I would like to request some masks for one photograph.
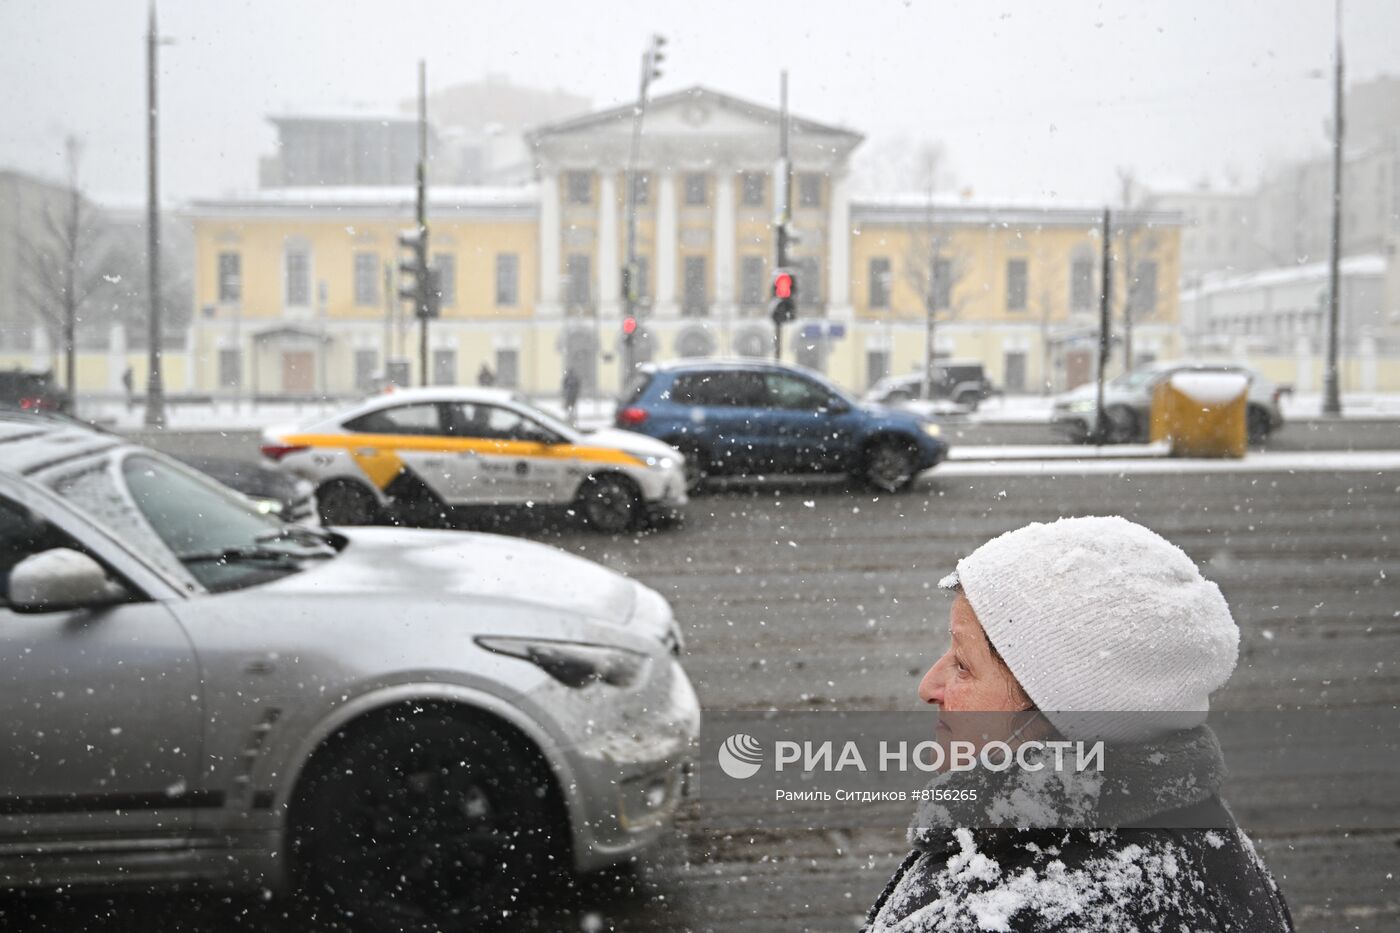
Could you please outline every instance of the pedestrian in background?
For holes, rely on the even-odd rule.
[[[488,364],[483,363],[478,373],[478,385],[482,387],[492,387],[495,383],[495,375]]]
[[[129,364],[125,369],[121,378],[125,393],[128,412],[134,408],[134,375],[132,367]]]
[[[575,370],[569,366],[564,373],[562,383],[562,394],[566,417],[571,425],[577,425],[577,409],[581,387],[581,382]]]
[[[1000,802],[1031,803],[994,826],[999,805],[987,800],[954,816],[942,805],[921,804],[908,833],[913,849],[868,914],[866,933],[931,933],[957,930],[1076,931],[1293,931],[1284,898],[1250,843],[1216,794],[1225,769],[1218,742],[1204,722],[1210,695],[1228,680],[1238,657],[1239,632],[1224,597],[1184,552],[1148,529],[1119,517],[1093,517],[1032,524],[993,539],[963,559],[940,586],[953,591],[950,649],[926,672],[918,691],[921,701],[939,706],[938,732],[959,733],[961,722],[987,720],[959,713],[989,713],[1034,722],[1065,740],[1109,739],[1108,768],[1093,776],[1092,813],[1075,823],[1071,807],[1046,816],[1043,803],[1064,792],[1066,782],[1011,774]],[[1137,793],[1110,793],[1114,762],[1121,752],[1137,770]],[[945,795],[962,784],[992,781],[989,776],[948,772],[934,779]],[[1020,726],[1005,734],[1014,742],[1028,741]]]

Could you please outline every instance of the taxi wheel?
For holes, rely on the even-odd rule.
[[[330,526],[341,525],[361,525],[374,524],[380,520],[380,506],[374,495],[361,486],[351,482],[340,481],[328,483],[319,488],[316,493],[317,505],[322,524]]]
[[[642,499],[634,483],[624,477],[612,473],[590,477],[584,483],[579,494],[579,510],[590,525],[601,532],[614,534],[625,532],[637,526],[642,515]]]

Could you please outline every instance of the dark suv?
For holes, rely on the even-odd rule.
[[[662,439],[685,454],[688,486],[695,490],[708,475],[834,472],[850,472],[882,490],[895,491],[907,487],[919,472],[932,467],[947,457],[948,446],[935,423],[914,414],[856,402],[818,374],[800,368],[752,360],[732,361],[705,360],[642,365],[617,408],[616,426]]]

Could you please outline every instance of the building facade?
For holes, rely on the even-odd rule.
[[[622,270],[628,254],[627,178],[636,177],[635,240],[640,302],[632,359],[773,354],[774,329],[768,311],[778,185],[773,176],[780,118],[777,111],[700,87],[660,97],[650,103],[634,176],[629,176],[632,107],[623,107],[545,125],[529,134],[537,181],[510,188],[434,188],[430,193],[431,253],[444,281],[442,317],[430,325],[429,382],[468,383],[488,368],[499,383],[540,394],[557,393],[564,370],[573,369],[588,392],[615,394],[624,380]],[[909,372],[923,364],[931,317],[936,355],[982,360],[993,378],[1015,392],[1071,385],[1088,378],[1099,305],[1100,213],[1059,208],[982,206],[911,199],[861,200],[850,192],[849,159],[863,137],[851,130],[796,117],[792,123],[792,224],[798,236],[787,263],[797,271],[799,319],[784,330],[782,354],[858,391],[885,374]],[[189,211],[196,235],[195,313],[190,342],[192,391],[220,394],[339,395],[365,391],[383,380],[419,382],[417,326],[396,299],[397,233],[411,225],[414,193],[407,187],[267,189],[250,196],[195,203]],[[1116,319],[1131,313],[1135,358],[1176,353],[1180,226],[1174,214],[1138,211],[1114,226]]]

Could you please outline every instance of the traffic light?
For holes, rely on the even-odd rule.
[[[663,75],[659,64],[665,59],[662,50],[667,40],[659,34],[654,34],[647,54],[648,82],[659,78]]]
[[[772,284],[772,301],[770,307],[770,313],[775,324],[788,323],[796,318],[797,281],[794,273],[791,269],[779,268],[774,273]]]
[[[622,324],[623,341],[625,346],[630,347],[633,343],[638,324],[636,318],[630,316],[623,319]]]
[[[399,265],[401,280],[399,291],[400,299],[411,302],[416,316],[422,320],[439,317],[440,301],[439,274],[430,268],[428,263],[426,230],[418,228],[401,232],[398,238],[399,245],[409,252],[401,258]]]

